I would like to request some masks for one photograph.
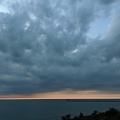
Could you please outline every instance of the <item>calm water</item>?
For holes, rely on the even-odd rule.
[[[67,102],[64,100],[28,100],[18,101],[13,100],[15,101],[0,101],[0,120],[61,120],[61,116],[63,116],[70,113],[72,116],[77,115],[79,115],[80,112],[82,112],[85,114],[91,114],[94,110],[103,111],[107,110],[109,107],[113,107],[119,109],[120,109],[120,102]]]

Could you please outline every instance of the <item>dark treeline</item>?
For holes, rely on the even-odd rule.
[[[110,109],[104,112],[99,112],[95,110],[91,115],[85,115],[82,113],[81,113],[77,116],[71,117],[71,115],[69,114],[61,117],[61,120],[120,120],[120,111],[118,109],[112,108],[108,108]]]

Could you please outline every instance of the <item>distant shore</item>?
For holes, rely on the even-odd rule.
[[[68,102],[120,102],[120,98],[116,99],[117,98],[113,99],[36,99],[24,98],[0,98],[0,100],[3,100],[1,101],[6,100],[38,100],[36,101],[41,100],[43,101],[44,100],[46,101],[47,100],[60,100]]]
[[[68,99],[65,101],[70,102],[120,102],[120,99]]]

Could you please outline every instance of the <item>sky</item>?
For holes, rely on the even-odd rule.
[[[120,21],[120,13],[119,15],[120,7],[120,0],[1,0],[0,3],[0,99],[11,98],[30,98],[34,99],[38,98],[42,99],[47,98],[47,99],[56,98],[66,98],[120,98]]]

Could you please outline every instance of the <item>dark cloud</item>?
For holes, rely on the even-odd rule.
[[[120,76],[119,51],[120,46],[119,41],[120,34],[119,31],[120,26],[119,21],[119,17],[117,17],[112,21],[108,31],[105,34],[103,39],[101,35],[101,37],[91,38],[87,36],[92,23],[96,20],[97,16],[96,5],[100,3],[96,2],[88,2],[88,0],[77,0],[73,1],[69,0],[63,1],[65,0],[40,0],[33,1],[27,0],[26,2],[18,0],[7,3],[9,1],[6,1],[6,6],[8,6],[8,10],[7,14],[3,9],[0,13],[0,77],[0,95],[15,94],[28,94],[41,93],[51,91],[58,91],[67,89],[80,90],[95,90],[107,92],[116,92],[120,90],[119,87],[120,83],[119,80]],[[100,11],[104,11],[101,6],[101,10],[99,7],[98,15]],[[103,4],[108,4],[107,2]]]

